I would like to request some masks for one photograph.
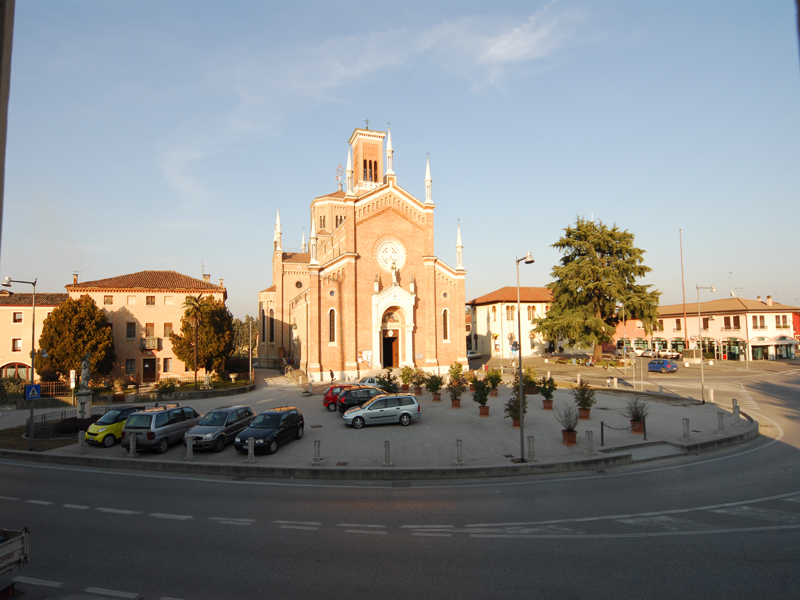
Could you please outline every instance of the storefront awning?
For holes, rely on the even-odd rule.
[[[751,346],[770,346],[776,344],[771,338],[765,337],[754,337],[756,338],[751,338],[749,342]]]

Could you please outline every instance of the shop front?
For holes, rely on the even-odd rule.
[[[722,341],[719,358],[723,360],[731,360],[735,361],[744,360],[745,344],[744,340],[741,340],[737,338],[729,338]]]

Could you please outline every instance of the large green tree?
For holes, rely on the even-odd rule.
[[[232,354],[234,349],[233,317],[222,301],[213,300],[209,295],[200,300],[198,308],[199,312],[186,310],[181,320],[180,334],[172,333],[170,337],[175,355],[193,370],[204,368],[207,372],[223,370],[224,360]]]
[[[87,352],[91,352],[90,367],[91,375],[106,376],[112,371],[116,357],[114,347],[112,328],[109,323],[105,311],[99,308],[89,296],[84,296],[78,299],[68,298],[45,319],[39,341],[39,348],[45,351],[48,356],[42,356],[40,352],[36,357],[37,369],[42,372],[52,369],[61,377],[68,377],[70,370],[75,370],[80,376],[82,359]]]
[[[643,263],[644,251],[634,246],[634,235],[626,230],[622,231],[616,225],[609,227],[600,221],[587,220],[578,217],[574,226],[567,227],[564,234],[553,246],[563,254],[559,265],[554,266],[552,274],[555,280],[546,286],[553,292],[554,300],[545,318],[536,320],[536,329],[546,340],[567,339],[571,345],[593,348],[594,361],[600,360],[602,353],[601,344],[612,342],[616,327],[621,319],[620,308],[624,304],[626,318],[641,320],[649,334],[656,318],[660,292],[636,281],[652,270]]]

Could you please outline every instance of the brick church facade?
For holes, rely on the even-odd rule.
[[[314,381],[326,380],[332,370],[337,380],[358,378],[365,373],[387,367],[411,366],[442,373],[455,361],[467,364],[465,336],[465,285],[460,228],[456,236],[457,266],[453,268],[434,255],[434,208],[431,195],[430,165],[426,166],[426,197],[422,201],[399,186],[392,168],[393,152],[390,133],[357,128],[350,136],[345,187],[314,199],[310,206],[311,232],[307,249],[303,240],[302,253],[283,251],[279,212],[273,242],[273,277],[271,287],[259,293],[259,357],[290,359]]]

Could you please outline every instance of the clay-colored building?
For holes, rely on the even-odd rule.
[[[303,241],[302,252],[284,252],[279,214],[273,242],[272,286],[259,293],[259,357],[292,359],[314,382],[328,377],[331,370],[337,379],[359,377],[363,372],[387,367],[414,366],[430,371],[443,370],[456,361],[466,364],[464,305],[466,272],[462,264],[461,235],[457,232],[455,269],[434,254],[434,209],[429,162],[426,173],[426,197],[422,201],[399,186],[392,165],[391,133],[357,128],[350,137],[345,188],[313,199],[310,207],[311,231],[308,249]]]

